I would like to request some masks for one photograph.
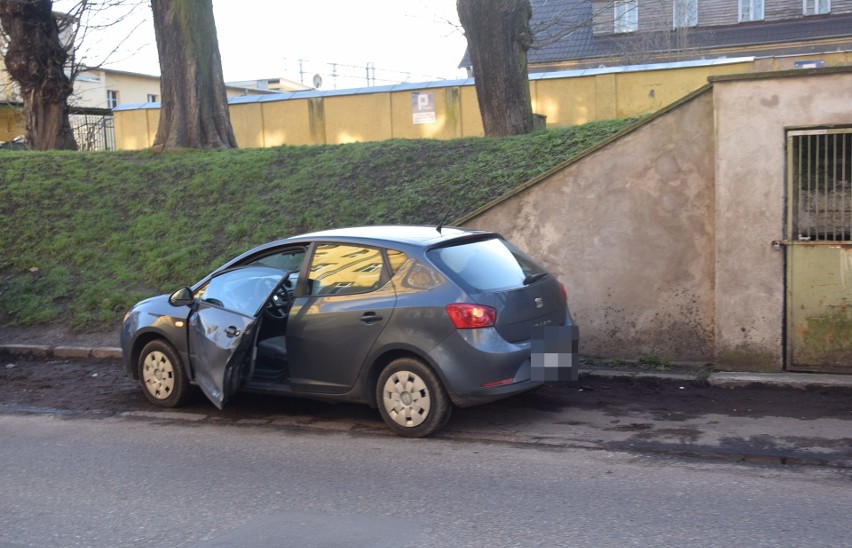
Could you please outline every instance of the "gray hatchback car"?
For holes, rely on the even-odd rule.
[[[190,287],[142,301],[127,313],[120,333],[126,372],[141,383],[146,399],[159,406],[176,407],[184,403],[191,385],[197,385],[219,409],[236,390],[363,403],[376,407],[389,428],[406,437],[426,436],[446,425],[454,405],[464,407],[488,402],[536,388],[546,381],[576,379],[578,333],[568,309],[564,286],[532,259],[494,233],[452,228],[413,226],[374,226],[317,232],[268,243],[236,257]]]

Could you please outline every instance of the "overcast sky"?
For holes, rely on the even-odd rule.
[[[375,85],[401,81],[426,81],[441,78],[463,78],[465,73],[457,68],[465,50],[466,42],[459,25],[454,0],[213,0],[214,11],[225,80],[234,81],[282,77],[310,84],[315,74],[321,74],[324,89],[355,87],[367,85],[366,66],[371,62],[375,68]],[[121,24],[101,33],[99,41],[90,37],[87,57],[93,65],[100,61],[97,57],[114,48],[125,37],[130,35],[106,66],[116,69],[149,74],[160,74],[149,3],[141,0],[139,7]],[[73,0],[57,0],[54,7],[58,11]]]

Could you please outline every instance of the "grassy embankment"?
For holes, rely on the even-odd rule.
[[[0,151],[0,319],[0,325],[15,326],[47,325],[79,331],[95,331],[115,328],[127,308],[141,298],[189,284],[234,255],[257,244],[311,230],[366,224],[436,224],[446,216],[456,219],[621,130],[632,121],[605,122],[511,138],[473,138],[448,141],[404,140],[332,146],[290,147],[207,152],[191,151],[155,155],[149,152],[49,153]]]

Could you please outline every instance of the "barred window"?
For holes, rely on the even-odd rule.
[[[852,160],[852,129],[788,131],[788,182],[790,195],[788,216],[791,221],[791,239],[801,241],[852,241],[852,170],[849,165]]]

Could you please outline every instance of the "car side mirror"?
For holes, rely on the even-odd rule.
[[[169,303],[173,306],[191,306],[194,302],[194,295],[189,287],[183,287],[171,294],[169,298]]]

